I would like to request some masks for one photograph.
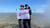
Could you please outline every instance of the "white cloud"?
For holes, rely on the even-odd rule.
[[[37,11],[33,11],[33,13],[39,13],[44,14],[46,12],[43,10],[35,10]]]
[[[47,5],[35,5],[31,6],[31,8],[42,7],[47,7]]]
[[[1,14],[3,12],[17,12],[14,10],[0,10]]]

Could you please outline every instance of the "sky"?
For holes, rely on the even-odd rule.
[[[0,0],[0,13],[12,13],[16,12],[16,9],[20,9],[20,5],[23,4],[23,5],[27,4],[31,7],[32,13],[35,9],[37,12],[40,12],[44,10],[45,9],[46,9],[47,4],[47,0]]]

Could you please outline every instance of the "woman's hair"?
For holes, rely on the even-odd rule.
[[[29,5],[27,4],[25,4],[25,7]]]
[[[20,5],[20,7],[24,7],[24,5]]]

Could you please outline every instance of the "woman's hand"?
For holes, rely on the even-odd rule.
[[[30,8],[29,10],[31,10]]]
[[[16,10],[17,12],[17,9]]]

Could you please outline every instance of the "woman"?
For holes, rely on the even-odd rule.
[[[22,19],[18,19],[19,27],[19,28],[23,28],[23,20]],[[24,5],[20,5],[20,10],[24,10]],[[20,17],[20,14],[19,15]],[[21,18],[22,18],[22,17],[21,16]]]
[[[26,8],[24,9],[29,9],[29,11],[30,19],[23,19],[23,22],[24,28],[27,28],[26,22],[28,22],[28,27],[31,28],[31,11],[30,7],[26,4],[25,6]]]

